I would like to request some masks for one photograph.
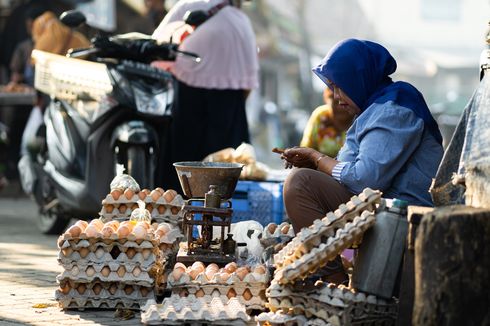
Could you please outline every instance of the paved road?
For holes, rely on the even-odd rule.
[[[87,310],[81,312],[77,310],[65,311],[61,310],[54,299],[54,292],[57,287],[56,277],[62,270],[57,261],[57,255],[56,236],[41,235],[36,226],[36,206],[29,199],[12,199],[0,198],[0,326],[21,325],[136,325],[141,325],[139,313],[133,319],[125,321],[118,320],[113,317],[115,311],[107,311]],[[47,308],[34,308],[43,305]]]

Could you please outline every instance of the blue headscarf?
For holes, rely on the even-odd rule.
[[[413,86],[405,82],[393,82],[389,75],[395,72],[397,65],[395,60],[387,50],[379,44],[373,42],[354,39],[347,39],[336,44],[317,67],[313,69],[314,73],[331,88],[333,83],[349,96],[360,109],[362,114],[371,104],[376,103],[380,104],[391,101],[401,106],[408,108],[424,121],[425,126],[438,142],[442,144],[442,137],[437,124],[430,112],[421,93]]]

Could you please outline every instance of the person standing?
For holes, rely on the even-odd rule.
[[[258,86],[258,72],[259,68],[255,35],[249,18],[240,9],[242,1],[216,0],[182,0],[173,6],[152,36],[159,41],[166,41],[163,36],[174,33],[179,21],[183,20],[187,12],[203,11],[209,18],[197,26],[193,26],[190,34],[183,39],[179,46],[180,50],[196,53],[201,59],[199,63],[185,56],[178,56],[175,62],[166,68],[176,77],[178,83],[176,105],[173,115],[170,140],[170,161],[200,161],[209,154],[228,147],[236,148],[242,143],[250,140],[245,108],[245,104],[248,93]],[[167,168],[165,185],[180,189],[176,174],[171,164],[166,164]]]

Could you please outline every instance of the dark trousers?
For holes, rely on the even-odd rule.
[[[209,154],[228,147],[236,148],[243,142],[250,142],[245,106],[246,99],[244,90],[229,90],[207,89],[192,87],[179,81],[177,93],[177,101],[173,116],[170,139],[170,161],[166,165],[167,171],[163,187],[171,188],[181,192],[180,184],[172,163],[183,161],[201,161]]]

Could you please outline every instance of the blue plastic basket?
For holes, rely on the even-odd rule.
[[[232,200],[233,215],[232,220],[233,223],[247,220],[254,220],[260,222],[263,226],[273,222],[279,224],[285,220],[285,212],[283,198],[283,182],[238,181]]]

